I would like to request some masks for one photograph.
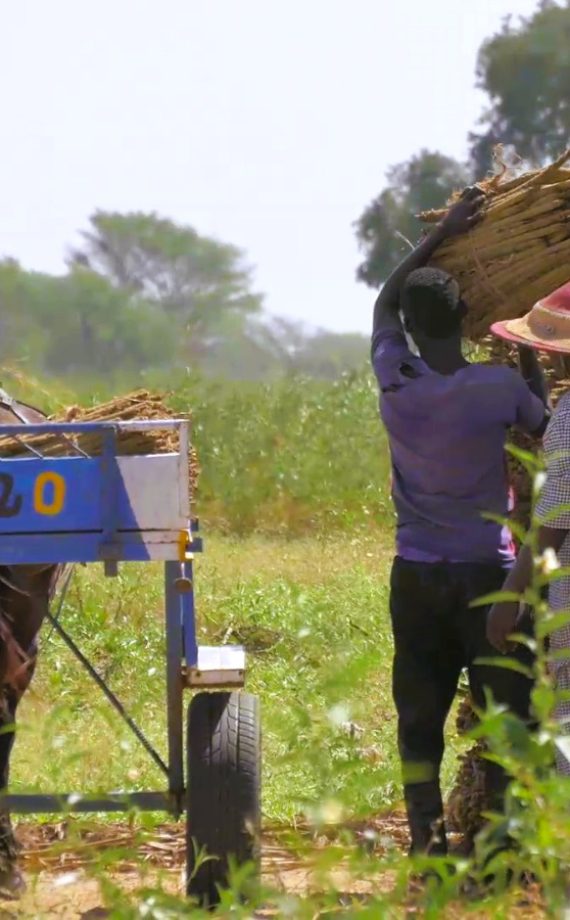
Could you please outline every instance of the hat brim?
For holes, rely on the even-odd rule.
[[[563,354],[570,354],[570,339],[565,339],[554,341],[548,341],[535,336],[528,328],[524,321],[526,317],[521,320],[512,320],[497,322],[492,325],[490,331],[498,337],[514,344],[523,345],[541,351]],[[511,328],[515,325],[515,329]]]

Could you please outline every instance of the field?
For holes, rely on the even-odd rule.
[[[264,820],[268,833],[302,825],[351,825],[389,830],[400,799],[399,770],[395,747],[395,723],[390,687],[391,644],[386,585],[390,559],[390,535],[373,532],[353,537],[341,536],[289,539],[252,536],[243,539],[215,534],[207,539],[205,555],[198,559],[196,576],[202,638],[218,641],[227,636],[246,645],[249,655],[248,688],[262,697],[264,748]],[[103,698],[99,699],[87,677],[49,626],[44,633],[40,666],[31,691],[23,703],[13,769],[13,790],[87,790],[160,788],[161,775]],[[77,571],[60,618],[159,748],[164,751],[164,699],[161,570],[125,566],[118,579],[105,581],[96,569]],[[143,820],[152,839],[158,816]],[[446,763],[446,779],[451,777],[453,757],[451,748]],[[93,826],[79,820],[77,829]],[[395,826],[401,835],[401,820]]]
[[[268,387],[205,385],[191,380],[180,383],[171,399],[176,408],[193,410],[195,437],[203,469],[198,504],[206,550],[196,561],[196,590],[201,640],[243,642],[249,654],[248,688],[262,699],[264,743],[264,880],[268,887],[257,900],[275,907],[256,916],[321,917],[342,910],[342,916],[392,916],[403,895],[405,830],[401,812],[395,717],[390,689],[391,640],[387,600],[393,524],[389,500],[389,465],[385,440],[377,420],[376,393],[369,376],[363,373],[329,384],[292,380]],[[27,865],[35,882],[20,916],[180,917],[183,902],[167,899],[180,889],[181,833],[155,815],[124,821],[66,819],[63,823],[22,821],[19,832],[27,848]],[[106,791],[123,788],[161,788],[161,775],[57,637],[47,626],[42,637],[40,667],[21,709],[12,773],[12,791]],[[165,748],[162,570],[150,566],[124,566],[117,579],[105,579],[98,567],[78,568],[61,609],[61,620],[160,750]],[[443,778],[448,786],[462,745],[451,727]],[[47,410],[76,400],[62,390],[43,394]],[[224,916],[253,916],[229,894]],[[442,916],[444,901],[435,897],[426,906],[426,916]],[[508,899],[493,908],[495,914],[510,910]],[[103,903],[111,913],[87,913]],[[151,894],[134,894],[143,884]]]

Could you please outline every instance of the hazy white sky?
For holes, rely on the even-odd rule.
[[[244,248],[269,311],[339,330],[368,329],[373,293],[353,280],[358,257],[351,223],[382,186],[385,168],[428,146],[461,158],[466,152],[466,135],[481,110],[483,98],[473,87],[477,48],[508,13],[528,15],[538,0],[196,0],[0,0],[3,42],[0,58],[1,112],[0,255],[13,255],[29,268],[56,272],[62,269],[65,250],[94,209],[153,210]]]

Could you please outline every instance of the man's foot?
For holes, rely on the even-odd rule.
[[[14,864],[5,868],[0,871],[0,898],[6,899],[15,900],[23,896],[26,891],[27,887],[22,873],[16,864]]]

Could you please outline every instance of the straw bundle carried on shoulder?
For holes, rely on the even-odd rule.
[[[486,335],[492,322],[519,317],[528,311],[534,303],[570,279],[570,169],[564,166],[570,159],[570,148],[549,166],[509,179],[506,167],[498,175],[476,184],[486,195],[482,220],[469,233],[446,241],[438,250],[431,264],[449,272],[458,280],[464,298],[469,306],[466,331],[469,338],[477,342]],[[426,223],[436,222],[443,217],[447,209],[420,213],[419,218]]]

